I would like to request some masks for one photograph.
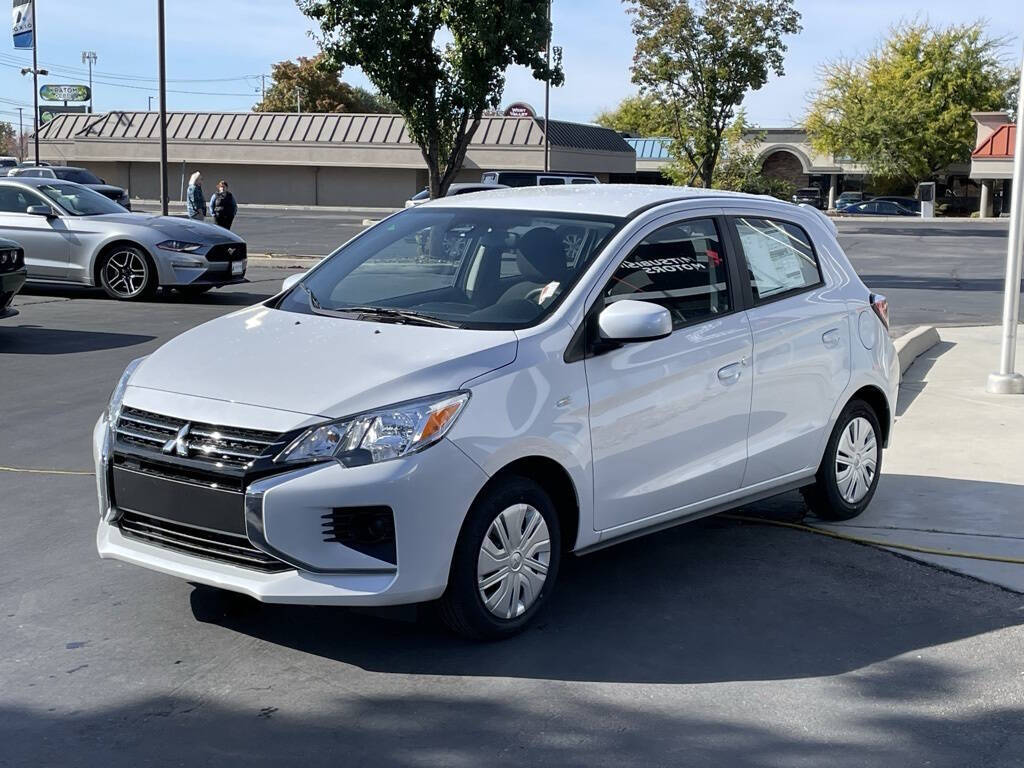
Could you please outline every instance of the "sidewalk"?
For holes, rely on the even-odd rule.
[[[815,525],[849,534],[931,548],[1024,559],[1024,396],[996,396],[985,393],[986,376],[998,367],[1000,328],[996,327],[939,328],[940,343],[918,358],[903,377],[892,440],[883,458],[883,476],[872,504],[862,516],[848,523]],[[903,554],[1024,593],[1024,565],[1019,565],[904,552]],[[1018,360],[1024,355],[1024,332],[1019,333]]]

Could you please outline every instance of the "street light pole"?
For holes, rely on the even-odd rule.
[[[160,191],[162,216],[168,216],[168,171],[167,130],[166,79],[165,40],[165,23],[164,0],[157,0],[158,26],[158,47],[160,130]]]
[[[989,375],[986,389],[990,394],[1024,394],[1024,376],[1015,371],[1016,342],[1020,304],[1022,271],[1022,247],[1024,243],[1024,122],[1018,117],[1014,153],[1013,180],[1010,222],[1006,266],[1006,276],[1003,315],[1003,332],[999,372]],[[1020,70],[1019,99],[1024,99],[1024,66]]]
[[[550,145],[549,130],[550,108],[550,79],[545,81],[545,114],[544,133],[545,139],[544,162],[544,168],[545,172],[550,171]],[[551,14],[552,0],[548,0],[547,9],[547,32],[546,61],[549,71],[551,64]]]
[[[82,51],[82,63],[88,63],[89,71],[89,114],[93,113],[94,109],[93,100],[93,90],[92,71],[93,65],[97,62],[98,58],[96,53],[91,51]]]

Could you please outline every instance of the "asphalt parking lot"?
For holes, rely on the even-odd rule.
[[[373,616],[340,609],[264,606],[96,556],[94,480],[87,475],[0,472],[0,682],[0,766],[266,765],[565,766],[1019,766],[1024,752],[1024,597],[875,549],[722,518],[676,529],[565,563],[554,601],[540,623],[522,636],[498,645],[471,645],[446,634],[428,614],[413,624],[403,615]],[[89,472],[91,428],[124,364],[198,323],[271,295],[290,270],[255,266],[248,282],[194,300],[167,296],[139,306],[108,301],[94,291],[33,288],[15,302],[22,315],[0,323],[1,466]],[[980,224],[964,233],[892,231],[881,223],[843,231],[843,241],[868,284],[890,295],[898,324],[988,322],[999,315],[1006,226]],[[791,495],[744,510],[749,514],[799,518],[800,498]],[[280,233],[315,226],[268,219],[259,224]]]

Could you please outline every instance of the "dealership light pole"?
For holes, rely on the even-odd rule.
[[[1006,276],[1003,315],[1003,331],[999,372],[989,375],[986,388],[990,394],[1024,394],[1024,376],[1015,371],[1016,343],[1021,293],[1022,265],[1022,247],[1024,243],[1024,147],[1024,124],[1018,116],[1014,154],[1013,179],[1010,223],[1006,267]],[[1020,70],[1019,103],[1024,105],[1024,66]]]
[[[168,216],[168,172],[167,131],[166,82],[165,37],[165,23],[164,0],[157,0],[158,24],[158,49],[160,129],[160,191],[162,216]]]
[[[98,58],[96,53],[91,51],[84,51],[82,54],[82,63],[88,63],[89,71],[89,114],[93,113],[93,94],[92,69]]]

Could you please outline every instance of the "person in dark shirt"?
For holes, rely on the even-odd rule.
[[[230,229],[237,212],[237,204],[233,195],[230,191],[228,183],[222,179],[217,186],[217,190],[211,199],[210,204],[210,210],[215,220],[216,224],[226,229]]]

